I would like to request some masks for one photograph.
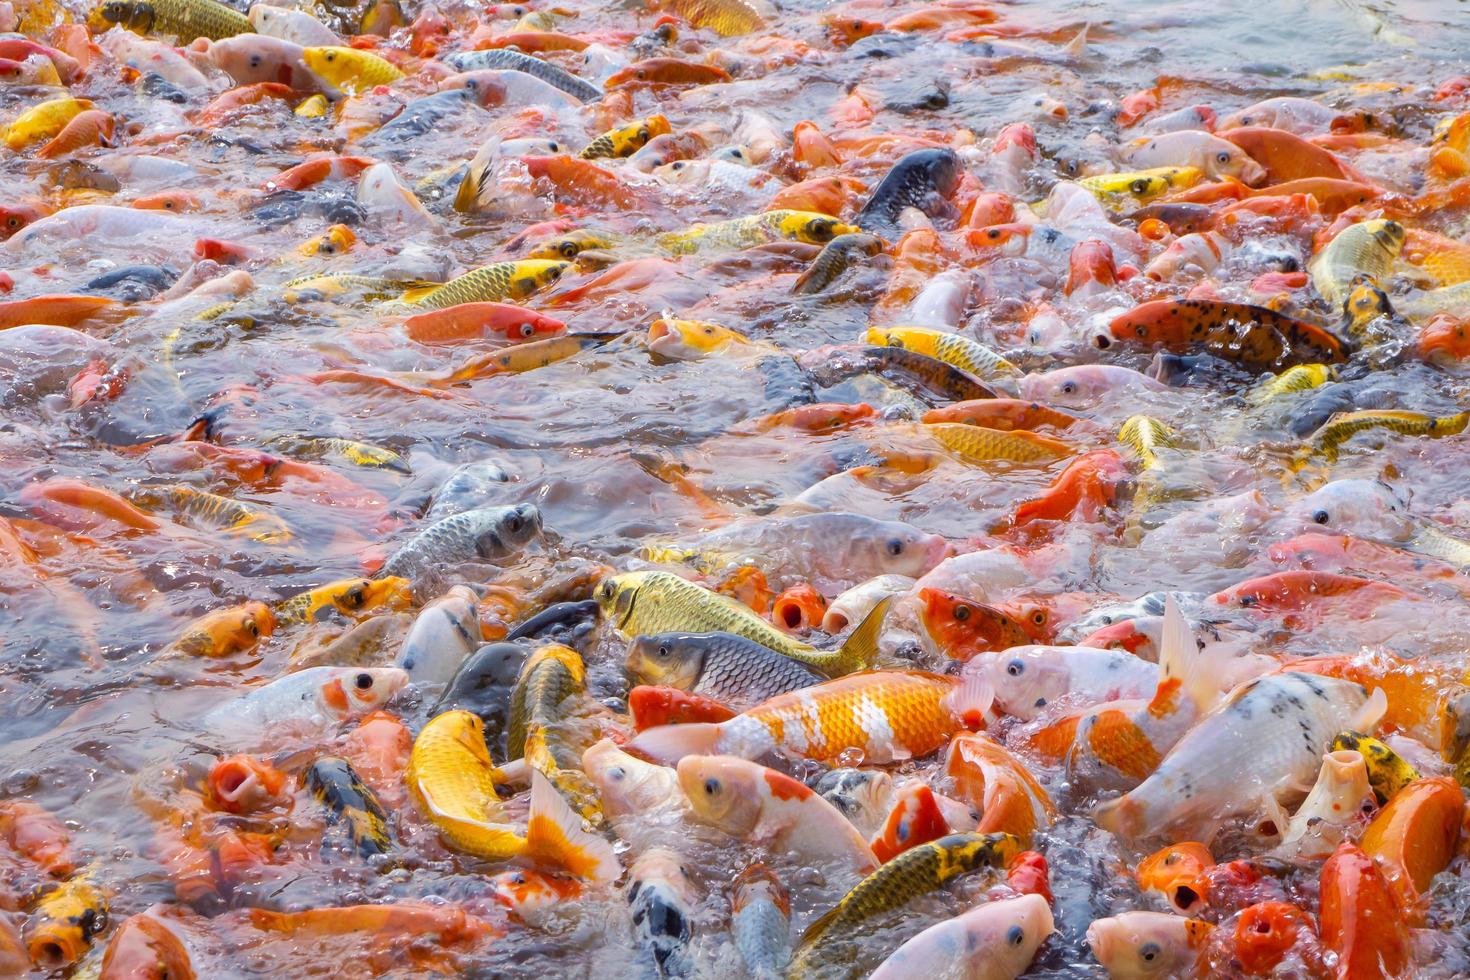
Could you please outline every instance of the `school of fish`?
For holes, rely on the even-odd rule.
[[[1461,13],[1443,0],[1290,0],[1268,7],[993,0],[0,0],[0,949],[0,976],[124,980],[285,977],[969,978],[1442,978],[1470,976],[1470,89]]]

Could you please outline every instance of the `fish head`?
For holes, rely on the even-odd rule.
[[[157,919],[145,913],[132,916],[123,921],[108,943],[102,966],[102,976],[125,977],[131,980],[164,980],[194,976],[195,972],[187,948],[174,932]]]
[[[494,875],[490,880],[490,894],[499,903],[519,915],[539,912],[565,901],[576,897],[582,892],[582,885],[577,879],[566,875],[552,874],[529,869],[518,869]]]
[[[1427,360],[1452,363],[1470,356],[1470,321],[1448,313],[1436,314],[1422,329],[1416,343],[1420,356]],[[9,218],[5,218],[7,226],[0,229],[0,236],[9,232]]]
[[[760,821],[762,808],[761,766],[731,757],[691,755],[680,760],[677,767],[679,782],[699,818],[726,831],[733,836],[744,836],[752,832]],[[772,771],[771,775],[790,779]]]
[[[732,912],[738,915],[742,909],[757,902],[765,902],[775,907],[785,916],[790,917],[790,898],[787,890],[773,871],[765,863],[757,862],[746,867],[735,879],[732,886]]]
[[[693,360],[715,353],[732,343],[749,343],[745,337],[733,330],[710,322],[667,318],[659,318],[650,325],[647,337],[647,346],[651,352],[667,358],[678,360]]]
[[[1205,922],[1164,913],[1136,911],[1094,921],[1087,929],[1087,941],[1095,956],[1107,970],[1112,980],[1152,980],[1170,977],[1193,975],[1200,947],[1214,927]]]
[[[540,511],[534,504],[524,503],[519,505],[484,509],[482,526],[476,538],[476,551],[482,558],[491,559],[502,557],[508,552],[524,546],[541,535],[543,529]]]
[[[1267,175],[1266,169],[1242,149],[1219,139],[1211,146],[1205,169],[1215,177],[1226,176],[1235,177],[1249,186],[1258,186],[1265,182]]]
[[[865,562],[883,573],[918,578],[932,569],[951,554],[951,545],[942,535],[928,533],[898,522],[880,522],[870,531],[850,539],[852,547],[861,554],[852,556],[861,563]]]
[[[378,668],[339,669],[323,686],[323,700],[331,708],[345,717],[361,715],[380,707],[400,691],[409,682],[406,670],[394,667]]]
[[[33,964],[48,972],[76,963],[85,955],[95,937],[107,928],[107,910],[104,900],[96,888],[83,879],[73,879],[57,888],[40,900],[24,928],[23,935]]]
[[[609,739],[604,739],[585,749],[582,758],[583,768],[588,778],[598,790],[605,811],[612,816],[645,812],[678,797],[677,776],[669,767],[649,763],[624,752]]]
[[[1367,479],[1354,478],[1330,482],[1288,507],[1286,514],[1291,531],[1324,530],[1371,539],[1401,541],[1413,535],[1413,523],[1408,514],[1406,505],[1394,489],[1381,482]]]
[[[1065,662],[1065,654],[1056,652],[1054,648],[1023,649],[1011,649],[1003,656],[985,658],[980,667],[994,689],[996,706],[1006,714],[1025,720],[1034,719],[1048,706],[1069,692],[1070,674]]]
[[[1025,973],[1040,946],[1056,929],[1048,900],[1040,894],[1027,894],[1016,898],[988,903],[962,916],[967,950],[981,951],[988,968],[1000,971],[1000,975],[1017,976]]]
[[[1000,609],[931,587],[925,587],[918,593],[924,605],[920,616],[930,637],[945,654],[955,659],[968,660],[982,652],[1006,649],[1027,643],[1029,639],[1022,627]]]
[[[598,604],[603,617],[620,628],[626,624],[632,613],[641,590],[652,572],[629,572],[604,578],[596,587],[593,598]]]
[[[638,636],[629,645],[625,663],[630,683],[672,687],[691,691],[702,673],[705,656],[703,637],[697,634],[666,634]]]
[[[861,229],[832,217],[813,213],[792,212],[781,219],[780,224],[785,235],[800,241],[812,244],[824,244],[841,235],[859,233]]]
[[[1171,908],[1182,915],[1189,915],[1197,912],[1208,903],[1210,880],[1205,872],[1216,863],[1204,844],[1196,842],[1185,842],[1167,847],[1148,856],[1137,867],[1135,874],[1141,889],[1163,893]]]
[[[860,829],[881,821],[884,814],[888,811],[894,791],[893,777],[884,770],[848,769],[837,769],[823,775],[817,784],[817,791]]]

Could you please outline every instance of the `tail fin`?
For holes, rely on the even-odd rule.
[[[642,732],[624,746],[626,750],[663,765],[673,765],[687,755],[719,754],[718,745],[721,727],[714,723],[688,723],[653,727]]]
[[[530,808],[524,854],[531,859],[563,869],[579,877],[597,882],[612,882],[622,873],[610,843],[584,829],[582,820],[541,773],[533,769]]]
[[[492,137],[481,146],[469,163],[467,171],[459,186],[453,206],[455,211],[465,213],[474,211],[478,205],[482,189],[489,175],[489,170],[499,155],[500,141],[498,137]]]
[[[896,596],[890,595],[880,600],[857,627],[849,634],[840,647],[837,661],[838,667],[833,673],[839,675],[874,667],[880,658],[879,643],[884,621]]]
[[[1193,702],[1199,714],[1204,714],[1213,708],[1219,699],[1222,685],[1222,672],[1214,658],[1205,655],[1199,646],[1173,595],[1166,598],[1159,658],[1161,692],[1167,686],[1177,688]]]

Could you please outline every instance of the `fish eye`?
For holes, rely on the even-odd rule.
[[[1135,328],[1136,335],[1140,338],[1146,338],[1147,334],[1147,327],[1140,325]]]
[[[520,530],[522,525],[522,520],[519,514],[512,514],[507,520],[507,526],[511,532],[515,532]]]
[[[1183,855],[1178,852],[1171,852],[1166,857],[1163,863],[1166,866],[1172,866],[1182,859]]]
[[[7,226],[11,228],[16,228],[20,226],[20,217],[12,215],[7,220]]]
[[[560,144],[556,141],[553,140],[548,142],[547,146],[550,152],[557,153],[561,150]]]
[[[1006,936],[1006,941],[1012,946],[1019,947],[1024,941],[1025,936],[1022,927],[1018,925],[1013,925],[1008,930]]]
[[[963,622],[969,619],[972,611],[970,606],[965,604],[957,604],[953,612],[953,616],[956,621]]]
[[[1161,954],[1161,947],[1156,943],[1151,942],[1145,944],[1139,948],[1139,956],[1146,962],[1152,962]]]
[[[704,334],[707,336],[714,336],[716,331],[713,326],[705,326],[703,329]]]
[[[1076,393],[1077,389],[1075,382],[1067,381],[1060,386],[1060,391],[1064,394],[1068,394],[1068,395]]]
[[[1324,509],[1319,509],[1313,513],[1312,518],[1314,522],[1320,525],[1326,525],[1330,519],[1329,513]]]
[[[1019,677],[1025,672],[1025,665],[1023,661],[1016,659],[1009,662],[1006,667],[1007,675],[1014,677]]]
[[[259,627],[254,619],[247,619],[244,623],[244,629],[253,637],[259,638],[260,633]]]
[[[518,332],[521,337],[530,337],[534,332],[534,326],[530,323],[523,323],[518,327]]]
[[[662,644],[657,648],[656,655],[662,658],[667,658],[671,656],[671,649],[666,645]]]
[[[364,672],[356,675],[354,679],[354,683],[357,689],[365,691],[371,688],[374,682],[372,675]]]
[[[707,796],[713,796],[719,793],[721,788],[720,781],[712,777],[704,780],[704,790]]]
[[[568,258],[574,257],[578,251],[577,243],[568,240],[560,243],[557,249],[559,253]]]
[[[1231,158],[1231,154],[1227,151],[1221,151],[1215,155],[1218,163],[1224,164],[1229,162]]]
[[[886,549],[889,555],[893,556],[897,556],[903,553],[904,549],[904,544],[901,539],[893,538],[888,541],[886,545]]]
[[[1046,611],[1038,609],[1030,615],[1031,620],[1035,625],[1040,626],[1046,623],[1048,616]]]
[[[361,587],[353,587],[344,596],[344,601],[347,605],[355,607],[363,605],[366,600],[366,595],[364,591]]]
[[[1133,194],[1140,195],[1145,193],[1148,189],[1148,182],[1144,179],[1139,179],[1134,181],[1130,185],[1130,189]]]
[[[996,241],[1002,238],[1004,233],[998,229],[987,229],[987,237],[992,241]]]
[[[332,63],[336,58],[336,53],[330,51],[325,54],[325,60]]]
[[[258,55],[252,55],[249,60],[250,68],[259,68],[261,61],[261,57]]]
[[[1253,594],[1246,594],[1241,596],[1239,600],[1241,605],[1244,607],[1251,607],[1257,604],[1258,600],[1257,596]]]

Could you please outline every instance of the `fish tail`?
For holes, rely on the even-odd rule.
[[[582,821],[543,774],[533,769],[530,809],[525,842],[525,855],[539,862],[557,866],[577,876],[598,882],[612,882],[622,872],[611,846],[606,840],[585,830]]]
[[[661,764],[671,765],[688,755],[716,754],[722,729],[718,723],[687,723],[658,726],[645,730],[627,744],[627,748]]]
[[[885,596],[843,642],[838,652],[836,674],[846,674],[876,665],[880,657],[879,642],[884,621],[895,596]],[[987,700],[985,707],[990,706]]]
[[[1172,595],[1166,598],[1159,662],[1162,676],[1167,679],[1177,679],[1181,690],[1194,704],[1200,714],[1208,712],[1219,698],[1222,685],[1218,663],[1200,650],[1193,633]]]

